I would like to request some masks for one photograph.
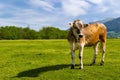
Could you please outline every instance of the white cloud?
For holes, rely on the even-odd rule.
[[[102,7],[100,7],[100,11],[102,12],[106,12],[108,9],[108,7],[104,6]]]
[[[47,11],[52,11],[54,9],[53,5],[44,0],[30,0],[30,4],[33,6],[39,7],[42,8]]]
[[[103,18],[107,18],[112,15],[113,17],[116,16],[120,16],[120,6],[119,8],[120,1],[116,0],[28,0],[27,7],[23,8],[23,7],[17,5],[17,6],[9,4],[3,3],[5,4],[1,4],[0,2],[0,11],[1,9],[0,16],[0,25],[10,25],[25,26],[30,25],[30,28],[38,30],[39,29],[44,26],[56,26],[62,29],[68,28],[68,23],[69,21],[73,21],[74,19],[79,18],[83,20],[84,21],[91,22],[91,19],[93,22],[94,18],[96,20],[101,20],[101,16]],[[6,16],[4,15],[7,14]]]
[[[86,0],[94,4],[100,4],[105,0]]]
[[[91,10],[93,14],[94,13],[94,14],[100,14],[100,13],[104,13],[107,12],[109,10],[108,5],[107,6],[108,2],[106,2],[107,0],[105,1],[105,0],[88,0],[89,4],[91,5],[91,7],[89,7],[89,10]],[[107,3],[107,4],[106,4]]]
[[[13,25],[18,26],[22,26],[25,27],[23,26],[27,27],[25,26],[30,25],[30,28],[37,30],[41,29],[40,28],[40,27],[53,25],[54,22],[57,21],[58,17],[57,19],[58,16],[51,15],[46,13],[35,10],[31,8],[32,9],[22,9],[14,6],[10,6],[9,9],[10,10],[3,9],[7,11],[4,11],[6,12],[2,11],[3,13],[2,14],[7,14],[11,15],[12,13],[12,16],[10,17],[0,18],[0,26]],[[8,8],[7,5],[6,8]],[[1,16],[1,13],[0,15]]]
[[[62,7],[65,13],[70,16],[76,16],[83,15],[87,13],[87,9],[88,9],[90,5],[85,1],[83,0],[62,0]]]

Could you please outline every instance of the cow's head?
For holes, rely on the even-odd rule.
[[[75,27],[79,29],[80,31],[82,29],[83,25],[82,21],[80,20],[75,20],[73,23],[73,27]]]
[[[77,36],[76,35],[80,36],[78,37],[80,38],[84,37],[83,36],[81,32],[82,28],[83,28],[83,24],[81,20],[76,20],[72,23],[69,23],[69,25],[72,29],[73,33],[73,35]]]

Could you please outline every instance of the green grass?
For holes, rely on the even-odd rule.
[[[74,70],[72,70],[70,69],[71,61],[71,57],[69,47],[67,40],[1,40],[0,43],[0,80],[120,80],[120,39],[108,39],[107,42],[107,48],[105,60],[105,64],[104,66],[100,66],[101,54],[99,51],[99,55],[98,53],[96,64],[93,66],[89,66],[93,57],[93,49],[89,47],[85,48],[84,51],[84,56],[83,60],[84,64],[84,68],[83,70],[79,70],[79,65],[78,50],[76,53],[75,59],[76,65]]]

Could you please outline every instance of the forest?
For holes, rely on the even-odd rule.
[[[65,30],[61,30],[58,28],[52,27],[50,26],[44,27],[38,31],[28,28],[30,27],[21,28],[23,27],[9,26],[3,26],[5,27],[1,26],[0,29],[0,39],[10,40],[25,39],[66,39],[67,37],[67,33],[69,33]]]

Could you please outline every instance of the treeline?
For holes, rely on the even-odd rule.
[[[12,26],[8,26],[2,27],[1,25],[0,30],[0,39],[14,40],[19,39],[66,39],[67,37],[68,32],[65,30],[60,30],[59,28],[51,27],[47,26],[49,27],[44,27],[38,31],[30,29],[29,27],[24,28],[20,27]]]

